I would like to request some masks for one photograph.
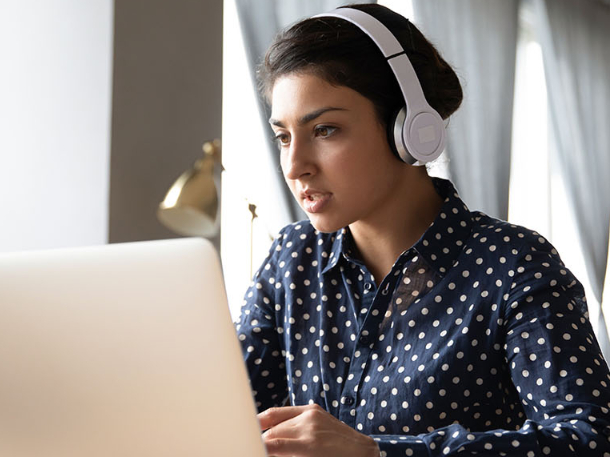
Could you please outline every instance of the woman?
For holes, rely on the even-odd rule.
[[[394,116],[405,103],[397,78],[377,45],[359,27],[339,17],[315,17],[300,22],[278,36],[268,52],[261,73],[262,89],[272,107],[271,122],[280,149],[282,170],[288,186],[310,219],[282,229],[247,293],[238,330],[257,403],[265,443],[271,456],[538,455],[610,455],[608,369],[587,319],[583,287],[563,265],[553,246],[536,233],[467,209],[449,181],[429,178],[425,168],[406,163],[394,141]],[[462,95],[456,74],[417,29],[404,18],[379,5],[351,5],[381,21],[400,42],[414,68],[429,105],[445,120],[458,108]]]

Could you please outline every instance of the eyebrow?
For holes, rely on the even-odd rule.
[[[320,116],[325,113],[331,111],[346,111],[346,108],[332,107],[324,107],[319,109],[318,109],[304,115],[298,119],[298,125],[300,126],[304,125]],[[284,128],[285,126],[282,121],[270,118],[269,123],[276,126]]]

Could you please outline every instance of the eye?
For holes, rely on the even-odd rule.
[[[315,129],[315,136],[318,137],[325,138],[329,137],[334,134],[337,129],[338,128],[330,126],[324,125],[320,125],[322,126],[317,126]]]
[[[290,141],[290,137],[288,134],[281,132],[277,132],[274,138],[275,143],[280,147],[280,148],[289,145]]]

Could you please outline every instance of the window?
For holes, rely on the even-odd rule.
[[[281,227],[271,227],[271,218],[263,214],[252,222],[252,215],[249,209],[250,204],[257,205],[257,213],[261,213],[260,205],[261,193],[259,187],[267,181],[263,177],[269,173],[269,163],[254,159],[267,156],[266,143],[271,140],[266,137],[260,122],[255,89],[250,75],[234,0],[224,1],[223,47],[223,120],[222,124],[223,152],[223,165],[225,169],[222,179],[222,219],[221,254],[229,304],[234,317],[238,315],[243,297],[250,282],[252,273],[261,264],[269,249],[271,238]]]
[[[530,2],[522,2],[520,13],[520,26],[517,50],[511,167],[511,176],[509,194],[509,221],[536,230],[551,241],[558,251],[566,265],[582,283],[585,288],[590,307],[592,323],[597,321],[599,303],[597,303],[592,292],[580,246],[574,215],[568,203],[566,192],[557,164],[553,161],[552,146],[549,133],[549,118],[542,52],[536,33],[534,13]]]

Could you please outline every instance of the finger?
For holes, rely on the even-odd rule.
[[[288,420],[289,420],[301,414],[312,406],[289,406],[285,407],[276,407],[268,409],[257,416],[262,430],[266,430]]]
[[[278,457],[290,456],[291,457],[297,457],[302,455],[303,445],[298,441],[300,440],[281,438],[274,438],[265,442],[266,449],[269,456]]]
[[[302,435],[303,429],[303,423],[301,419],[301,414],[278,424],[267,429],[262,435],[263,440],[266,441],[278,438],[289,439],[298,439]]]

